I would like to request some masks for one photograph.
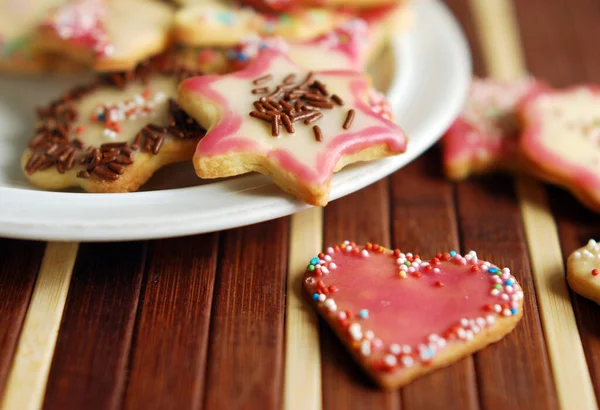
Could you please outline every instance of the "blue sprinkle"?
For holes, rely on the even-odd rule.
[[[510,286],[512,286],[514,283],[514,281],[510,279],[505,281],[505,285]]]
[[[494,273],[498,272],[498,268],[494,267],[490,267],[488,270],[489,273]]]
[[[425,350],[421,351],[421,356],[423,360],[428,360],[432,358],[435,354],[435,353],[431,347],[427,347]]]
[[[453,250],[452,249],[449,253],[451,257],[453,257],[457,254],[456,251]]]
[[[318,293],[314,293],[312,296],[312,298],[315,302],[316,301],[319,299],[319,295]]]
[[[98,120],[103,121],[104,121],[105,116],[104,113],[100,113],[102,114],[98,114]]]
[[[316,256],[314,259],[313,257],[310,261],[310,264],[315,265],[319,262],[319,260]]]
[[[369,314],[368,310],[367,309],[363,309],[359,311],[359,316],[364,319],[368,318]]]
[[[516,315],[517,313],[517,308],[513,308],[515,307],[511,308],[511,311],[512,315]]]
[[[246,61],[248,59],[246,55],[242,52],[240,52],[238,56],[238,59],[243,62],[244,61]]]

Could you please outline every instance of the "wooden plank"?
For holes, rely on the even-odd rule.
[[[549,190],[549,197],[554,214],[557,221],[563,256],[564,261],[576,249],[586,244],[590,238],[600,238],[600,215],[585,208],[570,194],[557,188]],[[574,307],[578,323],[578,327],[597,398],[600,394],[600,321],[598,321],[598,304],[582,297],[571,291],[570,294]]]
[[[392,204],[392,230],[393,244],[405,252],[416,253],[427,259],[434,257],[437,252],[446,252],[452,249],[459,251],[459,246],[453,197],[454,193],[452,185],[444,180],[439,167],[440,159],[435,149],[430,151],[401,171],[391,177]],[[453,409],[477,409],[478,405],[476,380],[472,357],[467,357],[446,368],[436,371],[417,380],[402,389],[402,409],[438,409],[442,410]]]
[[[520,219],[518,204],[513,200],[514,192],[509,179],[496,177],[467,181],[457,185],[457,197],[462,237],[463,251],[476,250],[481,257],[510,266],[530,297],[525,302],[525,317],[515,331],[500,343],[483,350],[476,355],[476,367],[482,408],[490,409],[526,406],[530,408],[550,409],[556,407],[556,397],[537,307],[529,262]],[[458,14],[469,36],[480,34],[479,41],[470,40],[478,45],[473,50],[475,73],[480,76],[485,76],[485,65],[503,64],[493,73],[501,78],[510,77],[516,66],[522,64],[520,60],[498,62],[496,53],[485,46],[498,40],[499,32],[493,17],[486,13],[482,3],[453,0],[453,7],[460,8],[471,6],[471,15]],[[511,44],[500,55],[515,52]],[[506,357],[520,357],[515,361],[506,362]],[[512,392],[505,395],[497,395],[498,390]]]
[[[46,395],[43,408],[48,410],[89,409],[114,409],[119,405],[126,382],[126,370],[142,275],[145,247],[143,243],[112,243],[108,244],[82,244],[74,270],[72,284],[64,314],[48,381]]]
[[[463,247],[464,251],[475,250],[480,258],[491,261],[503,267],[509,267],[518,280],[527,296],[524,302],[524,317],[514,331],[501,341],[477,353],[476,364],[482,408],[489,409],[523,408],[546,410],[557,408],[557,401],[541,323],[536,303],[535,291],[519,209],[512,182],[509,178],[497,177],[489,177],[470,180],[457,185],[457,202]],[[511,392],[506,394],[498,394],[498,392]]]
[[[0,330],[0,379],[0,398],[3,393],[13,356],[33,289],[37,274],[43,255],[44,243],[40,242],[0,239]]]
[[[46,387],[50,367],[71,278],[73,267],[77,253],[78,243],[48,243],[24,322],[4,396],[0,408],[4,410],[36,410],[40,408]]]
[[[321,364],[317,314],[307,301],[303,293],[302,284],[307,262],[321,251],[323,244],[323,209],[316,207],[301,212],[291,217],[286,304],[286,345],[284,391],[284,409],[320,410],[322,406],[321,375]]]
[[[206,357],[214,281],[217,261],[218,234],[205,235],[156,241],[149,246],[146,278],[144,282],[133,346],[128,388],[125,394],[124,409],[197,409],[201,406],[204,387]]]
[[[569,300],[567,288],[564,278],[564,268],[555,224],[549,211],[545,192],[542,186],[531,179],[518,177],[516,186],[517,196],[519,200],[531,260],[536,293],[559,402],[561,408],[597,408],[572,307]],[[482,40],[489,72],[496,77],[508,79],[525,75],[525,69],[513,3],[508,0],[490,0],[485,2],[471,1]],[[525,34],[541,22],[539,16],[535,18],[536,24],[524,24],[520,26]]]
[[[222,242],[216,279],[210,331],[204,409],[209,410],[234,409],[243,408],[280,409],[282,405],[283,377],[284,302],[285,298],[288,232],[288,217],[278,220],[224,232]]]
[[[540,24],[523,30],[524,47],[532,58],[528,59],[536,74],[542,76],[553,85],[566,86],[581,82],[600,82],[600,57],[591,39],[599,39],[600,29],[597,23],[600,15],[600,3],[593,1],[583,0],[555,1],[548,4],[535,1],[526,9],[517,3],[518,15],[521,23],[535,13],[540,20]],[[576,249],[584,245],[591,238],[600,237],[600,216],[586,209],[569,194],[559,188],[551,188],[548,195],[558,228],[564,261]],[[573,303],[579,331],[591,376],[596,397],[600,397],[600,327],[597,318],[598,306],[574,293],[569,292]],[[557,44],[548,48],[542,57],[537,48],[543,44],[552,43]],[[560,27],[561,35],[556,37],[555,30]]]
[[[376,388],[350,356],[328,326],[321,321],[321,346],[323,391],[323,408],[332,410],[343,409],[400,409],[399,396],[394,392],[384,392]],[[345,240],[351,240],[357,243],[364,243],[368,241],[390,247],[388,180],[383,180],[351,195],[330,203],[325,209],[324,224],[324,246],[339,243]]]

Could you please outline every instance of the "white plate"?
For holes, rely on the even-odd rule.
[[[92,241],[141,239],[175,236],[221,230],[277,218],[302,210],[308,206],[285,195],[264,176],[249,175],[190,187],[121,194],[95,194],[68,192],[46,192],[31,188],[22,176],[18,164],[20,155],[31,132],[34,106],[49,100],[65,88],[66,84],[46,79],[32,81],[12,78],[0,78],[0,236],[49,240],[87,240]],[[415,0],[415,21],[412,29],[393,44],[396,71],[388,92],[397,119],[410,138],[408,152],[402,155],[350,167],[339,172],[333,178],[331,200],[350,194],[386,176],[407,164],[436,142],[460,110],[470,82],[471,68],[468,47],[460,28],[446,7],[434,0]],[[191,166],[185,164],[170,170],[169,182],[175,177],[190,181]],[[165,187],[165,172],[159,174],[152,182],[154,188]]]

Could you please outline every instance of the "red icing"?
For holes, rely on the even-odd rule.
[[[586,85],[583,86],[574,86],[568,89],[560,91],[555,91],[548,89],[541,89],[529,95],[521,104],[520,110],[525,122],[525,127],[520,142],[520,147],[527,158],[546,172],[565,180],[561,182],[585,192],[588,197],[593,197],[595,202],[600,202],[600,179],[599,175],[576,163],[569,161],[557,153],[546,148],[543,142],[542,126],[545,116],[537,110],[536,103],[542,97],[576,92],[581,87],[589,90],[598,96],[600,95],[600,86]]]
[[[364,336],[369,329],[373,332],[370,357],[373,363],[390,354],[390,346],[394,344],[411,346],[411,358],[415,361],[425,362],[431,359],[427,355],[420,357],[420,347],[432,346],[435,351],[442,350],[446,343],[459,343],[458,329],[474,329],[460,324],[462,319],[482,321],[491,316],[496,320],[502,320],[494,310],[494,306],[502,306],[503,311],[512,307],[520,311],[522,294],[518,284],[508,271],[488,273],[488,267],[496,268],[492,265],[478,260],[473,252],[465,257],[444,255],[445,261],[434,260],[423,263],[415,256],[400,254],[400,257],[416,263],[415,272],[408,272],[408,267],[398,263],[396,254],[389,250],[381,253],[370,250],[367,256],[361,255],[365,247],[355,247],[352,251],[330,249],[328,253],[332,260],[328,263],[321,257],[321,267],[307,273],[305,288],[311,296],[322,293],[335,302],[336,309],[331,312],[326,301],[317,302],[325,314],[335,318],[345,327],[358,323]],[[443,342],[432,342],[431,334],[444,338]],[[498,290],[496,295],[490,292],[500,282],[503,291]],[[365,309],[369,312],[367,318],[360,317],[359,312]],[[495,325],[491,321],[477,327],[481,328]],[[503,293],[510,294],[510,301],[503,300]],[[345,317],[339,318],[340,312],[346,312]],[[400,276],[400,270],[405,270],[404,278]],[[337,288],[335,293],[328,291],[332,287]],[[332,270],[331,262],[338,266]],[[347,337],[352,340],[351,331]],[[510,312],[509,316],[517,312]]]
[[[354,100],[350,103],[354,109],[366,116],[376,119],[382,125],[356,130],[341,131],[336,137],[325,144],[317,155],[317,159],[314,166],[309,166],[296,160],[292,151],[280,149],[271,150],[256,143],[249,137],[237,134],[243,121],[251,120],[246,112],[242,113],[233,112],[229,107],[226,97],[213,89],[211,85],[224,76],[201,76],[188,79],[181,84],[180,88],[202,95],[216,105],[222,111],[218,122],[208,130],[206,135],[197,146],[196,155],[202,157],[223,155],[233,152],[247,151],[264,154],[271,158],[275,158],[280,165],[301,180],[308,183],[322,183],[329,180],[335,166],[342,155],[355,153],[369,146],[386,143],[391,151],[402,152],[406,149],[406,139],[398,126],[374,112],[364,101],[368,91],[368,86],[361,73],[350,71],[327,71],[315,73],[317,78],[327,84],[327,79],[344,77],[351,79],[350,86]],[[286,58],[281,53],[271,50],[266,50],[245,69],[226,76],[247,80],[257,78],[270,72],[270,68],[275,59]],[[297,72],[302,73],[298,68]]]

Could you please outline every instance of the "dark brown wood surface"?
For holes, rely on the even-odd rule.
[[[276,410],[282,408],[285,343],[285,292],[290,218],[217,233],[165,240],[112,244],[81,244],[50,370],[43,406],[45,410],[107,409],[209,409],[249,409]],[[454,184],[441,177],[439,150],[435,148],[392,176],[326,206],[322,231],[326,245],[347,240],[375,242],[429,257],[442,250],[477,251],[479,256],[510,267],[527,294],[524,319],[506,339],[442,370],[434,372],[397,391],[381,392],[366,378],[331,331],[320,321],[323,405],[324,410],[367,409],[404,410],[437,409],[488,410],[520,408],[548,410],[559,407],[542,328],[521,217],[512,176],[488,176]],[[555,86],[600,80],[600,54],[597,46],[600,36],[600,2],[593,0],[514,0],[528,70]],[[43,255],[45,243],[0,239],[0,396],[4,386]],[[564,258],[591,237],[600,238],[600,216],[586,210],[566,192],[557,188],[547,188],[557,225]],[[597,305],[571,293],[577,321],[596,395],[600,397],[600,324]],[[487,74],[468,0],[446,0],[469,36],[476,75]]]
[[[39,242],[20,241],[0,239],[0,397],[3,392],[15,349],[41,261],[45,245]]]

